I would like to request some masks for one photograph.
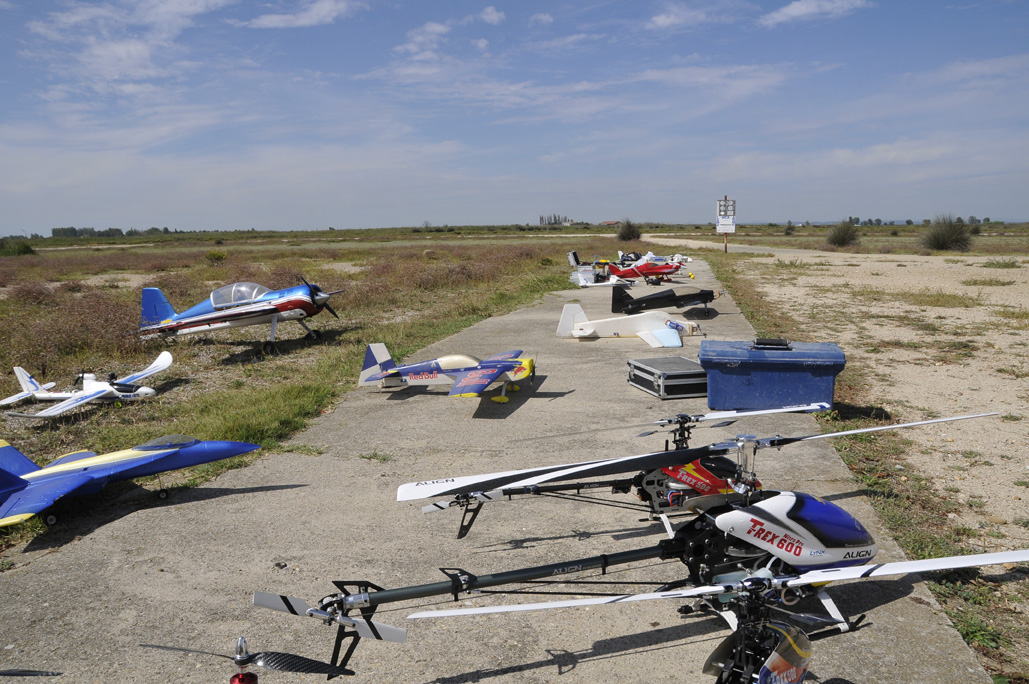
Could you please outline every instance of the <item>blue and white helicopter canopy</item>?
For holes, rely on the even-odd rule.
[[[221,287],[213,291],[210,296],[210,300],[213,307],[218,308],[235,305],[256,300],[271,291],[268,287],[252,282],[238,282]]]

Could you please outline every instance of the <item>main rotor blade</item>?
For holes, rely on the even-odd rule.
[[[521,470],[460,477],[444,478],[403,484],[398,489],[397,500],[402,501],[464,493],[490,491],[511,487],[525,487],[546,482],[564,481],[587,477],[612,475],[639,470],[649,470],[688,463],[700,457],[727,453],[737,448],[734,442],[688,449],[668,451]]]
[[[678,414],[673,418],[667,418],[649,422],[594,429],[512,440],[512,443],[577,436],[610,431],[655,426],[665,427],[677,424],[681,419],[689,423],[696,423],[714,420],[738,419],[753,416],[793,412],[815,412],[829,410],[830,404],[821,402],[802,405],[795,405],[771,409],[732,411],[718,411],[705,414]],[[648,436],[661,430],[652,430],[637,436]],[[708,427],[717,427],[732,424],[729,422]]]
[[[791,586],[808,585],[828,582],[943,570],[1021,562],[1029,562],[1029,549],[1012,551],[897,562],[834,569],[816,570],[802,574],[798,577],[783,579],[781,586]]]
[[[777,437],[758,440],[761,446],[780,447],[789,444],[804,441],[808,441],[889,430],[932,424],[950,422],[999,415],[999,412],[982,413],[934,419],[900,424],[895,424],[849,430],[839,432],[818,434],[799,437]]]
[[[458,494],[465,494],[489,491],[511,487],[531,486],[547,482],[556,482],[588,477],[606,476],[639,470],[650,470],[688,463],[700,457],[722,455],[735,451],[738,447],[736,441],[727,441],[700,447],[605,459],[527,469],[458,477],[447,477],[403,484],[398,488],[397,501],[403,501]],[[985,413],[851,430],[840,432],[794,437],[776,437],[757,440],[758,447],[780,447],[797,442],[888,430],[989,416],[997,413]],[[776,409],[771,412],[782,412],[783,409]]]

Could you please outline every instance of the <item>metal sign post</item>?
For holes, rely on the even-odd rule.
[[[735,232],[736,220],[736,201],[728,199],[727,195],[721,200],[717,200],[717,214],[716,233],[721,233],[724,237],[724,250],[727,254],[728,234]]]

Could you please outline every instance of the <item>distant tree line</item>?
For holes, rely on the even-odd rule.
[[[555,214],[550,215],[541,215],[539,221],[541,225],[561,225],[565,223],[571,223],[567,216],[563,216]]]
[[[52,229],[52,237],[71,238],[101,238],[178,233],[181,231],[176,230],[172,231],[167,227],[162,228],[152,227],[143,231],[133,228],[128,229],[124,231],[119,228],[111,227],[99,230],[92,227],[60,227]]]
[[[872,226],[895,225],[895,221],[889,221],[885,222],[878,218],[861,220],[858,216],[848,217],[847,221],[856,226]],[[982,219],[978,218],[971,214],[967,219],[961,217],[957,217],[953,220],[959,224],[976,225],[984,223],[990,223],[991,219],[987,217]],[[933,222],[929,219],[924,219],[920,222],[924,226],[928,226]],[[903,223],[909,226],[914,224],[914,220],[908,219]]]

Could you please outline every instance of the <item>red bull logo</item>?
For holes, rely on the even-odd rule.
[[[428,380],[436,379],[438,376],[438,371],[432,371],[430,372],[408,373],[407,377],[409,381]]]

